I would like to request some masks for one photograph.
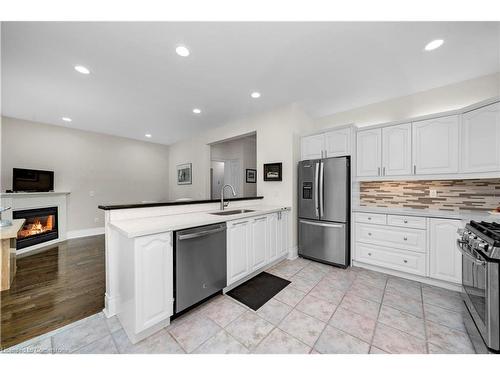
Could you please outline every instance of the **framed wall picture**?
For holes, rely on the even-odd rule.
[[[180,185],[187,185],[192,184],[192,165],[191,163],[187,163],[185,164],[177,165],[177,184]]]
[[[254,169],[246,169],[246,183],[256,183],[256,172],[258,172]]]
[[[282,164],[281,162],[279,163],[272,163],[264,164],[264,181],[282,181]]]

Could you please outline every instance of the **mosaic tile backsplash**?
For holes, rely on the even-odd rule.
[[[452,180],[430,181],[382,181],[360,182],[360,189],[359,202],[361,206],[377,207],[428,209],[449,211],[470,210],[476,210],[481,211],[494,209],[500,205],[500,179],[474,179],[472,180]],[[432,198],[428,195],[431,189],[437,190],[437,197]]]

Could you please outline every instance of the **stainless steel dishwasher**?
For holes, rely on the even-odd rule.
[[[226,287],[226,223],[217,224],[193,228],[175,232],[175,314],[179,313],[193,305],[214,294]]]

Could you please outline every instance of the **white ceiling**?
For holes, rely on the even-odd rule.
[[[231,120],[292,102],[299,103],[310,115],[315,117],[500,71],[500,23],[473,22],[397,23],[378,22],[280,23],[174,23],[158,22],[134,23],[2,22],[2,115],[145,140],[145,132],[154,135],[149,141],[167,144],[189,137],[207,128],[219,126]],[[423,52],[424,44],[436,38],[445,39],[444,46],[432,52]],[[181,43],[189,47],[191,55],[184,59],[175,54],[175,47]],[[75,72],[73,68],[78,63],[91,69],[91,74],[86,76]],[[260,100],[251,99],[249,95],[254,89],[262,93]],[[71,117],[74,121],[68,124],[61,121],[62,116]],[[197,116],[191,112],[196,106],[204,112]]]

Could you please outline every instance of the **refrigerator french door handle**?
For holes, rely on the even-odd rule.
[[[319,183],[319,213],[320,217],[322,217],[324,213],[324,165],[323,161],[320,162]]]
[[[301,220],[298,222],[305,224],[316,226],[334,228],[342,228],[345,226],[341,224],[336,224],[319,222],[303,220]]]
[[[319,217],[319,208],[318,195],[319,191],[317,190],[315,193],[315,216],[318,217]],[[319,184],[319,163],[316,163],[315,166],[315,184],[317,188]]]

